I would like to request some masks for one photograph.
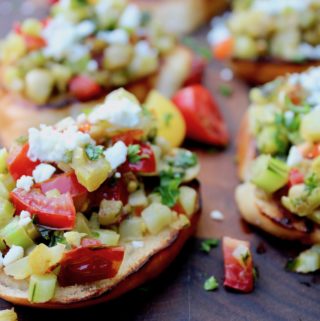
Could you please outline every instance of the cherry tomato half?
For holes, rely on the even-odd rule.
[[[10,151],[7,163],[8,163],[8,169],[11,175],[15,180],[19,179],[22,175],[32,176],[32,173],[36,166],[40,164],[40,162],[38,161],[34,162],[29,159],[27,155],[29,148],[29,144],[22,145],[24,146],[15,145]]]
[[[73,78],[72,78],[69,84],[69,89],[72,95],[73,95],[78,99],[81,101],[86,101],[96,97],[100,94],[102,89],[101,86],[92,79],[89,77],[84,75],[80,75]]]
[[[290,170],[289,177],[289,187],[293,186],[294,185],[300,184],[304,182],[304,176],[297,168],[293,168]]]
[[[224,261],[225,275],[224,286],[238,291],[245,292],[252,292],[254,284],[253,263],[252,257],[249,246],[249,242],[237,240],[227,237],[223,237],[223,247]],[[240,258],[238,258],[234,255],[238,247],[241,247],[247,249],[247,254]]]
[[[61,261],[61,268],[58,277],[59,284],[62,286],[69,286],[77,284],[81,284],[112,278],[117,274],[123,260],[124,254],[124,248],[120,247],[97,247],[82,247],[74,249],[64,254],[64,256]]]
[[[49,197],[45,195],[38,189],[33,189],[28,192],[22,189],[15,189],[10,193],[11,199],[16,209],[16,213],[19,214],[23,209],[35,215],[39,224],[52,228],[59,229],[69,230],[73,228],[75,223],[76,212],[71,195],[69,193],[54,197]]]
[[[207,89],[200,85],[193,85],[180,90],[173,98],[173,101],[181,111],[185,119],[187,126],[187,137],[207,144],[224,145],[228,144],[229,137],[227,129],[217,105],[210,93]]]

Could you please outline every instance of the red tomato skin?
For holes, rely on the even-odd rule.
[[[242,244],[247,247],[250,252],[249,242],[241,241],[227,237],[223,237],[223,247],[224,261],[225,273],[224,286],[228,288],[242,292],[248,293],[253,291],[254,286],[253,263],[251,252],[249,257],[243,265],[233,256],[233,252],[237,247],[238,245]]]
[[[172,210],[173,210],[180,214],[186,214],[185,211],[180,203],[181,202],[177,202],[172,208]]]
[[[126,132],[121,134],[116,135],[111,138],[112,144],[114,144],[119,141],[121,141],[127,146],[133,144],[135,142],[140,140],[144,133],[142,130],[130,130]]]
[[[182,89],[176,93],[172,100],[182,113],[185,119],[187,126],[187,137],[207,144],[223,145],[223,146],[227,144],[229,140],[229,136],[228,131],[217,105],[210,93],[207,89],[200,85],[194,85]]]
[[[46,197],[40,190],[36,189],[27,192],[22,189],[15,189],[10,193],[10,197],[16,209],[16,213],[18,216],[23,209],[35,215],[39,224],[50,228],[57,229],[71,230],[75,224],[76,212],[70,193],[64,194],[57,197]]]
[[[69,90],[71,94],[81,101],[86,101],[96,97],[100,95],[102,90],[101,86],[92,79],[89,77],[84,75],[80,75],[73,78],[72,78],[69,84]]]
[[[289,187],[291,187],[295,185],[300,184],[304,182],[304,176],[297,168],[293,168],[290,170],[289,177]]]
[[[207,64],[206,60],[198,56],[194,56],[192,60],[191,70],[188,77],[185,82],[183,86],[184,87],[185,87],[196,84],[200,84],[202,81],[203,76],[205,68]]]
[[[39,187],[44,194],[51,190],[56,189],[62,194],[70,193],[73,200],[76,208],[80,210],[82,206],[83,206],[87,199],[88,193],[87,189],[79,183],[76,176],[74,172],[59,174],[44,182],[36,185],[36,187]]]
[[[100,281],[98,280],[113,278],[117,274],[123,260],[124,254],[124,248],[120,247],[100,247],[92,246],[90,247],[80,247],[65,253],[60,263],[61,267],[58,277],[59,284],[62,286],[69,286],[77,284],[84,284],[89,282]]]
[[[38,50],[46,46],[46,40],[41,37],[37,36],[33,36],[25,34],[22,35],[26,44],[27,48],[29,51]]]
[[[139,143],[140,147],[140,151],[137,155],[145,155],[148,157],[142,159],[136,163],[131,163],[127,160],[120,168],[119,170],[122,172],[128,172],[130,171],[136,173],[154,173],[156,170],[156,161],[155,156],[152,149],[150,145],[142,143]]]
[[[15,180],[19,179],[22,175],[32,176],[32,173],[36,166],[40,164],[40,162],[38,161],[34,162],[29,159],[27,155],[29,148],[29,144],[26,144],[22,146],[23,147],[17,145],[12,149],[10,151],[9,156],[7,161],[8,167],[8,169],[11,175]]]

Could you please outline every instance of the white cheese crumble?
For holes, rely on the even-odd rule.
[[[19,218],[19,223],[17,223],[21,226],[25,226],[29,224],[32,220],[30,212],[26,211],[22,210],[24,211],[21,211]]]
[[[116,172],[115,175],[116,178],[121,178],[121,173],[120,172]]]
[[[249,251],[247,247],[243,244],[239,244],[234,250],[231,255],[239,261],[242,262],[245,257],[249,254]]]
[[[132,241],[131,243],[134,248],[140,248],[144,247],[144,242],[142,241]]]
[[[251,8],[255,10],[270,14],[278,14],[289,8],[298,11],[302,11],[307,9],[311,2],[315,1],[313,0],[279,0],[275,1],[265,0],[255,0],[252,5]]]
[[[210,216],[213,220],[222,221],[224,218],[224,216],[222,212],[217,210],[213,210],[212,212],[211,210]]]
[[[90,113],[89,117],[89,121],[94,124],[100,121],[106,121],[117,128],[138,128],[141,122],[142,116],[142,110],[138,102],[132,100],[125,96],[121,97],[114,97],[110,95],[106,97],[105,102],[101,105],[97,107]]]
[[[53,166],[49,164],[46,164],[42,163],[44,164],[40,164],[33,170],[32,174],[34,179],[36,183],[40,183],[45,181],[49,179],[53,175],[56,170],[57,169]]]
[[[105,158],[107,159],[110,164],[112,169],[115,169],[126,161],[127,155],[127,146],[121,141],[119,141],[111,147],[108,148],[104,153]]]
[[[131,29],[135,29],[139,27],[141,19],[141,14],[140,10],[138,6],[133,4],[129,4],[131,5],[128,5],[122,14],[119,20],[119,26],[123,28]]]
[[[102,40],[107,43],[112,45],[113,44],[128,44],[129,42],[129,36],[127,32],[125,30],[121,29],[116,29],[112,31],[102,31],[98,32],[97,37],[97,38]]]
[[[40,129],[32,128],[29,129],[29,145],[28,156],[30,160],[34,161],[39,160],[43,162],[61,162],[65,161],[66,155],[74,150],[78,147],[83,147],[88,144],[93,142],[91,138],[88,134],[80,132],[76,126],[71,126],[67,128],[63,131],[60,131],[52,126],[40,125]]]
[[[16,187],[19,188],[23,189],[27,192],[29,192],[31,188],[34,184],[33,177],[24,175],[18,179],[16,183]]]
[[[229,68],[223,68],[220,72],[220,78],[224,81],[230,81],[232,80],[234,75],[232,70]]]
[[[287,165],[290,167],[292,167],[299,164],[303,161],[303,156],[299,149],[295,146],[292,146],[290,149],[287,160]]]
[[[226,22],[230,15],[226,14],[221,17],[217,17],[212,20],[211,25],[212,29],[211,30],[208,34],[207,39],[209,43],[211,46],[215,46],[225,40],[229,38],[230,38],[231,34],[227,26]]]
[[[23,258],[24,254],[24,250],[22,247],[13,245],[4,257],[3,260],[3,265],[6,266],[22,258]]]

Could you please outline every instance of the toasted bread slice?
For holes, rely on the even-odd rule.
[[[209,20],[213,16],[223,12],[228,6],[229,1],[225,0],[132,0],[132,2],[136,3],[143,9],[152,13],[154,19],[160,23],[166,31],[179,35],[186,34],[191,32]]]

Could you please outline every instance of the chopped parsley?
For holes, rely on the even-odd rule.
[[[88,144],[85,148],[85,150],[86,154],[90,161],[91,160],[98,160],[98,158],[103,154],[103,150],[104,151],[102,146],[96,146],[92,144]]]
[[[189,151],[179,151],[172,161],[170,163],[172,166],[181,168],[186,169],[195,166],[198,162],[197,156],[193,153]]]
[[[28,142],[28,136],[21,136],[19,137],[15,140],[17,144],[18,143],[19,145],[23,145]]]
[[[250,254],[248,250],[245,254],[241,255],[241,259],[244,264],[245,265],[246,265],[249,258],[250,258]]]
[[[209,291],[213,291],[218,289],[219,285],[215,277],[213,276],[210,277],[205,281],[203,286],[204,290]]]
[[[313,172],[311,175],[306,178],[304,182],[306,187],[307,192],[310,194],[311,194],[313,190],[319,186],[319,181],[317,177]]]
[[[186,37],[182,39],[182,43],[193,50],[196,53],[200,56],[209,61],[212,57],[212,54],[209,48],[202,46],[198,45],[200,44],[192,38],[188,37]]]
[[[229,86],[225,84],[221,84],[223,85],[220,85],[219,90],[220,94],[225,97],[229,97],[232,96],[233,92],[232,88]]]
[[[50,247],[52,247],[58,244],[59,243],[65,244],[67,243],[65,238],[64,235],[63,231],[51,230],[40,226],[38,229],[41,236],[45,241],[46,244]]]
[[[204,252],[209,253],[211,249],[217,247],[219,243],[219,240],[217,239],[209,239],[202,241],[200,249]]]
[[[149,158],[151,156],[144,154],[141,155],[141,150],[140,145],[136,144],[133,144],[128,146],[128,152],[127,150],[128,155],[128,159],[130,163],[137,163],[143,159]]]
[[[160,193],[162,199],[162,203],[168,206],[169,207],[171,207],[175,205],[179,196],[179,187],[182,181],[181,177],[182,178],[180,173],[174,173],[172,169],[168,171],[164,171],[160,173],[160,185],[155,191]]]
[[[166,127],[170,126],[171,121],[173,118],[173,114],[168,112],[169,113],[165,113],[163,117],[163,120]]]

